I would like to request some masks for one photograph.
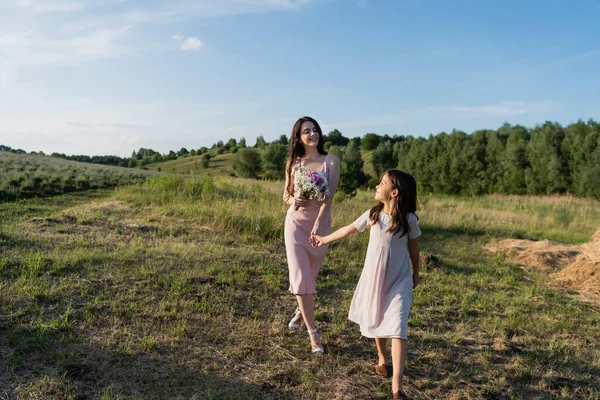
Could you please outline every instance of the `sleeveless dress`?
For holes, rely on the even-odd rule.
[[[294,205],[290,206],[286,215],[284,233],[289,272],[290,290],[294,295],[316,294],[316,279],[329,246],[313,248],[309,241],[310,235],[313,228],[323,202],[315,200],[306,200],[305,206],[294,211]],[[326,235],[331,233],[331,211],[326,211],[322,218],[319,228],[319,235]],[[320,171],[330,183],[329,155],[327,154]],[[292,184],[295,171],[301,166],[301,160],[297,160],[291,176]],[[294,196],[298,195],[294,191]]]

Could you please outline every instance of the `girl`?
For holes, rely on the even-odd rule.
[[[303,117],[296,122],[292,130],[286,166],[286,182],[282,200],[290,206],[286,215],[284,233],[289,272],[290,292],[296,296],[298,307],[294,316],[287,326],[296,330],[303,318],[310,336],[312,353],[320,353],[324,352],[314,318],[314,294],[316,294],[316,280],[328,247],[314,248],[310,243],[311,235],[323,235],[331,233],[331,202],[337,188],[340,173],[338,156],[328,155],[324,148],[324,139],[319,123],[310,117]],[[301,165],[322,173],[327,179],[331,195],[324,201],[302,199],[294,189],[294,173]]]
[[[416,182],[410,174],[397,170],[387,170],[376,188],[375,199],[381,202],[367,211],[351,224],[323,237],[316,235],[312,236],[312,242],[316,247],[325,245],[371,227],[369,243],[364,267],[352,300],[349,312],[349,319],[359,324],[362,335],[375,339],[379,358],[375,371],[383,377],[388,377],[386,346],[388,338],[392,338],[392,353],[393,369],[392,390],[394,399],[407,399],[402,389],[402,379],[407,351],[407,327],[413,289],[419,284],[419,251],[418,238],[421,234],[415,213],[416,209]]]

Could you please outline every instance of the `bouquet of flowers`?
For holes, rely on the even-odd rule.
[[[315,199],[319,201],[324,201],[329,197],[330,193],[328,182],[326,177],[322,174],[307,167],[302,166],[295,171],[294,180],[294,185],[299,192],[301,197],[307,199]],[[298,208],[296,205],[295,209],[297,212]]]

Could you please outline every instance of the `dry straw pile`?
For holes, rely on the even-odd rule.
[[[600,230],[598,230],[590,242],[582,245],[567,245],[545,240],[543,241],[515,240],[511,239],[490,243],[485,249],[494,252],[506,252],[512,261],[530,267],[554,271],[554,276],[556,280],[565,286],[589,295],[596,299],[600,299]]]

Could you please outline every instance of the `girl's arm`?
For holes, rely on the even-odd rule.
[[[419,238],[409,239],[409,253],[413,270],[413,290],[420,282],[420,278],[419,273],[420,265],[419,242]]]
[[[334,155],[330,155],[329,160],[330,176],[329,185],[330,195],[328,199],[322,204],[317,217],[313,228],[311,232],[314,235],[318,233],[318,230],[322,216],[327,215],[331,207],[332,201],[338,187],[340,175],[340,161],[338,157]]]
[[[320,247],[328,244],[334,241],[350,236],[350,235],[358,232],[358,231],[353,224],[350,224],[341,228],[334,232],[329,235],[322,237],[323,236],[313,235],[311,238],[311,244],[315,247]]]

